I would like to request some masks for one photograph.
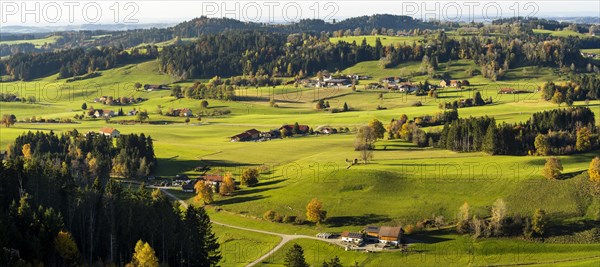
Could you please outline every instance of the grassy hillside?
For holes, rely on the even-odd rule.
[[[580,175],[600,151],[560,157],[564,166],[565,180],[547,181],[540,173],[545,157],[527,156],[490,156],[483,153],[460,153],[430,148],[419,148],[409,143],[393,140],[378,141],[371,163],[347,167],[346,159],[358,158],[358,153],[353,150],[354,133],[323,136],[296,137],[264,142],[230,142],[229,137],[249,129],[267,130],[298,122],[315,128],[326,125],[353,129],[377,118],[385,124],[405,113],[410,118],[439,112],[438,103],[473,96],[474,90],[441,89],[437,99],[377,90],[365,90],[363,85],[388,76],[406,77],[415,82],[440,82],[419,72],[420,62],[410,62],[386,69],[378,69],[376,61],[362,62],[340,72],[372,76],[372,80],[360,81],[355,92],[348,88],[307,88],[288,86],[236,89],[239,101],[210,101],[207,111],[230,110],[229,115],[192,119],[187,125],[182,117],[169,117],[158,114],[158,108],[191,108],[195,114],[203,110],[199,100],[173,98],[168,91],[136,91],[133,84],[173,84],[176,80],[159,72],[155,61],[148,61],[99,72],[99,77],[68,83],[54,75],[26,83],[16,82],[0,84],[5,92],[17,92],[22,98],[33,94],[40,101],[35,104],[1,102],[0,114],[15,114],[18,119],[30,117],[69,118],[82,113],[82,103],[98,108],[118,110],[120,106],[106,106],[92,101],[99,96],[135,96],[149,99],[141,103],[122,107],[125,112],[134,108],[149,110],[151,123],[121,125],[115,123],[132,117],[116,117],[109,121],[88,119],[69,124],[18,123],[9,128],[0,127],[0,147],[5,147],[25,131],[51,131],[61,133],[75,128],[80,132],[96,131],[105,126],[116,127],[122,134],[143,133],[152,137],[159,163],[156,175],[170,177],[180,173],[198,175],[194,167],[211,166],[213,172],[232,172],[237,180],[243,168],[258,167],[262,169],[261,184],[251,188],[244,187],[231,197],[217,197],[210,210],[211,219],[227,223],[289,234],[299,233],[311,235],[324,231],[360,230],[366,224],[404,225],[443,214],[447,221],[453,221],[460,206],[465,202],[470,203],[474,213],[484,217],[489,215],[489,207],[498,197],[505,200],[510,214],[530,215],[537,208],[544,208],[553,219],[589,220],[597,207],[577,192],[586,175]],[[590,256],[599,250],[598,245],[541,244],[511,239],[492,239],[480,241],[444,232],[435,232],[422,237],[426,243],[413,245],[411,253],[352,253],[314,240],[298,240],[305,247],[308,262],[315,264],[338,254],[345,265],[388,266],[401,261],[409,265],[475,265],[547,263],[583,265],[599,262]],[[444,72],[454,79],[470,79],[473,89],[495,100],[493,105],[458,109],[461,117],[488,115],[500,122],[526,121],[533,113],[558,108],[555,104],[544,101],[538,93],[515,95],[498,95],[499,88],[508,87],[532,91],[545,81],[562,79],[550,68],[527,67],[510,70],[503,80],[494,82],[479,75],[469,76],[465,70],[478,67],[471,61],[460,60],[439,66],[438,72]],[[279,238],[214,226],[223,248],[224,266],[243,266],[258,257]],[[304,216],[306,204],[315,197],[322,201],[330,219],[321,226],[270,223],[259,218],[269,209],[284,215]],[[332,107],[350,106],[351,112],[333,113],[314,110],[315,102],[325,98]],[[600,101],[592,101],[589,105],[598,118],[600,114]],[[264,265],[281,265],[282,257],[276,255]],[[191,194],[173,190],[179,196],[194,204]],[[445,251],[456,246],[457,257],[450,257]],[[268,106],[271,98],[275,99],[278,108]],[[184,87],[191,85],[194,80],[179,83]],[[256,250],[237,252],[250,247]],[[418,100],[423,106],[412,106]],[[378,105],[388,109],[377,110]]]
[[[0,40],[0,45],[4,44],[9,45],[28,43],[29,43],[33,44],[36,48],[40,48],[42,46],[46,44],[51,44],[56,43],[59,39],[64,38],[61,36],[49,36],[45,38],[36,39],[22,40],[1,41]]]

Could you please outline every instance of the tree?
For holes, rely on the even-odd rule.
[[[539,209],[536,209],[533,216],[531,220],[531,229],[533,233],[541,237],[543,236],[546,226],[548,222],[548,219],[544,210],[537,208]]]
[[[322,267],[343,267],[340,260],[338,256],[335,256],[335,257],[331,259],[328,261],[324,261],[322,265]]]
[[[354,145],[355,150],[360,152],[360,158],[364,161],[365,165],[369,160],[373,158],[373,154],[371,150],[374,148],[374,144],[377,139],[375,131],[371,127],[367,126],[362,126],[364,127],[359,128],[355,138]]]
[[[576,150],[582,152],[584,152],[590,150],[592,145],[591,144],[591,136],[592,134],[588,127],[581,127],[576,133]]]
[[[87,110],[87,104],[84,102],[81,107],[82,110]]]
[[[242,172],[241,181],[242,185],[247,186],[253,186],[259,183],[259,179],[260,174],[257,168],[247,168]]]
[[[460,208],[460,220],[465,221],[469,220],[471,217],[470,210],[470,206],[466,201]]]
[[[29,160],[33,157],[32,156],[31,145],[29,144],[24,144],[22,147],[22,151],[24,159]]]
[[[198,180],[194,186],[194,187],[196,194],[195,200],[198,201],[202,200],[204,204],[208,204],[212,202],[213,200],[213,192],[212,188],[210,184],[202,180]]]
[[[557,89],[551,99],[552,103],[558,104],[559,107],[561,104],[561,103],[565,102],[565,97],[563,93],[562,93],[558,90]]]
[[[201,102],[201,106],[204,110],[205,109],[209,106],[209,104],[207,100],[202,100]]]
[[[137,119],[140,123],[149,119],[149,116],[147,110],[141,111],[140,109],[137,114]]]
[[[506,205],[503,199],[497,199],[494,203],[491,210],[492,215],[490,223],[491,228],[495,235],[501,235],[503,230],[504,221],[506,216],[507,210]]]
[[[307,220],[318,224],[324,221],[326,217],[326,211],[322,210],[322,204],[318,199],[314,198],[307,204],[306,208],[306,212]]]
[[[137,81],[134,85],[135,89],[139,89],[138,90],[142,87],[142,84],[138,82]]]
[[[344,102],[343,109],[344,112],[349,111],[349,108],[346,102]]]
[[[385,132],[385,128],[382,123],[378,120],[377,119],[373,119],[369,124],[369,127],[373,129],[374,132],[377,139],[382,139],[384,136]]]
[[[534,146],[538,155],[548,155],[550,150],[550,145],[548,140],[548,136],[540,133],[536,137],[534,141]]]
[[[592,185],[596,192],[600,193],[600,157],[596,156],[591,162],[588,171],[589,179],[592,184]]]
[[[143,240],[138,240],[135,246],[134,253],[132,260],[132,265],[138,267],[159,267],[158,259],[155,254],[154,249],[146,242],[141,241]]]
[[[546,158],[546,162],[542,171],[543,176],[550,180],[553,180],[559,178],[563,169],[562,163],[561,162],[559,158],[554,157]]]
[[[224,175],[223,180],[219,187],[219,193],[222,195],[230,195],[234,192],[235,188],[235,182],[233,178],[231,172],[230,174],[229,172]]]
[[[187,255],[184,255],[188,266],[199,266],[203,267],[216,266],[222,257],[219,250],[220,246],[216,237],[212,230],[212,224],[204,208],[190,205],[185,211],[183,228],[185,232],[186,240],[183,240],[188,249],[187,251]]]
[[[9,127],[15,124],[16,120],[16,116],[13,114],[4,114],[2,118],[2,124],[6,125],[5,126],[5,127]]]
[[[65,261],[66,265],[76,264],[80,256],[78,248],[70,232],[66,231],[60,231],[56,237],[54,241],[54,245],[55,249],[60,257]]]
[[[309,267],[309,265],[306,261],[304,257],[304,253],[303,249],[300,245],[296,244],[294,244],[286,253],[284,260],[284,266],[289,267]]]
[[[180,85],[176,85],[172,87],[171,92],[171,96],[176,97],[174,98],[179,98],[182,94],[182,90]]]
[[[301,132],[300,133],[300,128],[298,122],[295,122],[295,123],[292,130],[292,134],[297,135],[295,134],[300,134]]]

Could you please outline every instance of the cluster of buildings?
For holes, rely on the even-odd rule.
[[[166,86],[168,85],[160,84],[146,84],[142,87],[147,91],[164,90],[170,90],[170,87]]]
[[[223,183],[224,179],[225,178],[221,175],[215,174],[206,174],[204,175],[199,177],[199,179],[192,180],[186,177],[185,175],[185,179],[181,178],[180,180],[176,180],[176,182],[178,182],[182,184],[182,191],[185,192],[192,193],[195,191],[194,187],[197,182],[202,180],[203,181],[207,182],[211,187],[214,193],[219,192],[219,188],[222,183]]]
[[[295,125],[282,125],[280,128],[262,132],[254,128],[243,132],[239,134],[229,137],[232,143],[233,142],[261,141],[260,140],[264,141],[268,140],[282,137],[282,132],[285,133],[292,134],[294,130]],[[298,129],[296,134],[308,134],[311,128],[307,125],[298,125]]]
[[[381,226],[367,226],[363,231],[359,233],[346,231],[342,232],[341,237],[342,241],[355,244],[356,245],[361,245],[367,242],[373,242],[382,243],[387,245],[398,246],[401,242],[402,235],[404,232],[401,227]]]
[[[112,96],[102,96],[98,98],[96,98],[92,101],[95,103],[101,103],[107,105],[125,105],[139,103],[148,100],[140,97],[135,98],[133,97],[116,97],[116,98]]]
[[[448,87],[453,87],[460,88],[463,86],[469,86],[470,84],[471,83],[467,80],[451,80],[443,79],[445,80],[441,80],[439,85],[443,88]]]
[[[309,87],[325,88],[326,87],[352,87],[353,81],[357,84],[357,81],[362,80],[369,79],[369,76],[362,76],[353,74],[349,75],[333,76],[332,74],[325,72],[323,76],[322,80],[314,79],[304,79],[300,81],[304,86]]]

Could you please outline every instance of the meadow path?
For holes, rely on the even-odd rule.
[[[218,225],[230,228],[254,232],[271,235],[279,236],[282,239],[279,243],[265,254],[247,265],[245,266],[253,266],[261,262],[269,257],[279,250],[287,243],[293,240],[302,238],[307,239],[312,239],[321,241],[333,244],[338,244],[338,240],[334,239],[324,239],[312,236],[304,235],[291,235],[249,228],[231,225],[211,220],[212,223]],[[167,191],[165,187],[160,187],[148,186],[151,188],[158,188],[169,197],[179,202],[182,206],[187,207],[188,203],[171,193]]]

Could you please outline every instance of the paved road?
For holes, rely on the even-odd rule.
[[[335,239],[324,239],[313,236],[303,235],[291,235],[249,228],[231,225],[211,220],[212,223],[218,225],[230,228],[254,232],[271,235],[279,236],[282,239],[279,243],[264,255],[252,262],[246,266],[253,266],[261,262],[266,259],[280,249],[287,243],[293,240],[298,239],[312,239],[321,241],[333,244],[338,244],[339,240]],[[165,187],[160,187],[148,186],[151,188],[158,188],[169,197],[181,203],[181,205],[187,208],[188,204],[184,201],[173,194],[167,191]]]

